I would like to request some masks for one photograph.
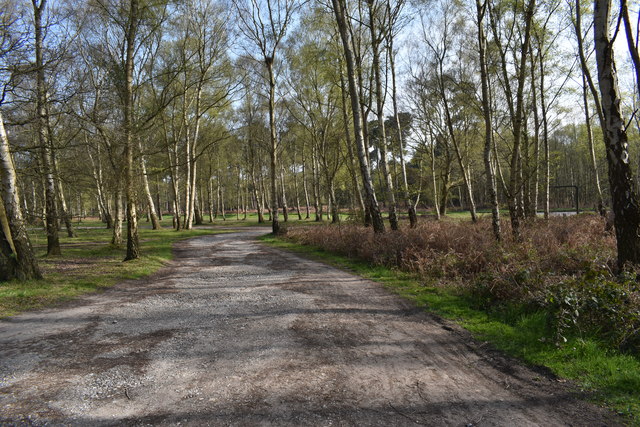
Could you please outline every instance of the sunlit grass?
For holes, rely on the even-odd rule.
[[[172,257],[172,246],[177,240],[218,232],[211,228],[185,231],[175,231],[171,228],[171,218],[163,220],[163,230],[153,230],[143,227],[139,229],[142,255],[138,260],[123,262],[126,251],[124,246],[114,246],[110,244],[112,231],[107,229],[100,221],[90,220],[74,223],[77,237],[69,238],[64,230],[60,233],[62,256],[46,256],[46,236],[43,230],[39,229],[30,230],[30,237],[45,279],[22,282],[14,281],[0,283],[0,318],[10,316],[23,311],[48,307],[74,298],[80,295],[109,287],[123,280],[136,279],[150,275],[167,264]],[[126,244],[126,227],[123,232]]]
[[[150,275],[165,265],[172,257],[172,246],[176,241],[205,234],[225,232],[227,228],[260,226],[271,227],[267,214],[264,222],[259,224],[257,213],[248,213],[247,217],[242,213],[228,212],[224,218],[220,214],[210,222],[209,216],[204,216],[202,226],[195,226],[193,230],[185,231],[175,231],[172,227],[172,217],[166,214],[161,222],[162,230],[151,230],[151,224],[142,218],[139,223],[139,233],[142,257],[134,261],[123,262],[126,253],[125,246],[111,246],[112,230],[106,228],[105,224],[94,218],[77,220],[73,223],[76,237],[69,238],[64,227],[59,233],[62,251],[62,256],[46,256],[46,233],[42,228],[34,227],[29,228],[30,238],[44,276],[43,280],[0,282],[0,318],[10,316],[24,311],[48,307],[74,298],[80,295],[109,287],[123,280],[136,279]],[[284,222],[280,213],[280,222],[283,227],[299,225],[326,224],[326,214],[323,222],[316,222],[313,214],[307,219],[299,220],[297,214],[291,213],[288,222]],[[123,223],[123,237],[126,245],[126,223]],[[348,220],[348,215],[342,214],[340,220]]]

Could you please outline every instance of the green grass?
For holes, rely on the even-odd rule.
[[[349,270],[363,277],[380,282],[392,291],[426,309],[443,317],[457,322],[471,332],[477,339],[488,342],[495,347],[530,364],[549,367],[559,377],[573,380],[581,390],[588,392],[594,402],[605,405],[622,415],[629,424],[640,426],[640,360],[636,357],[611,350],[596,340],[585,338],[573,337],[560,346],[543,337],[548,336],[546,312],[528,312],[521,308],[493,313],[474,309],[473,301],[450,290],[427,286],[410,274],[377,266],[373,267],[363,262],[330,253],[318,248],[296,244],[269,235],[262,237],[262,241],[272,246],[291,251]]]
[[[196,236],[220,232],[212,229],[198,229],[177,232],[171,229],[171,219],[167,218],[162,224],[165,228],[156,231],[144,228],[140,228],[141,259],[124,262],[125,248],[110,245],[111,233],[100,221],[85,221],[73,223],[78,237],[70,238],[66,237],[66,231],[60,233],[62,256],[46,256],[46,236],[43,230],[39,229],[30,230],[30,237],[45,279],[40,280],[0,282],[0,318],[11,316],[24,311],[49,307],[72,299],[86,293],[93,292],[109,287],[123,280],[136,279],[150,275],[167,264],[172,257],[172,246],[176,241]],[[123,236],[126,238],[126,227]]]

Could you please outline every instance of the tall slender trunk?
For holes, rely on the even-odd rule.
[[[474,201],[469,171],[464,163],[464,161],[457,137],[453,125],[444,88],[442,86],[442,94],[445,111],[446,120],[450,138],[454,146],[454,149],[463,179],[467,196],[467,202],[471,217],[474,224],[478,220],[476,212],[475,202]]]
[[[73,228],[72,220],[72,216],[69,211],[63,189],[62,180],[59,172],[57,159],[55,155],[52,155],[52,159],[53,170],[57,188],[57,192],[59,203],[59,210],[60,216],[65,225],[67,232],[67,237],[72,238],[77,236]],[[48,132],[51,136],[52,133],[48,125],[49,130]]]
[[[174,208],[173,219],[174,217],[173,225],[176,231],[180,230],[181,226],[181,200],[179,188],[179,182],[177,176],[177,172],[172,177],[171,182],[171,186],[173,194],[173,200]]]
[[[585,122],[587,133],[587,139],[590,156],[592,170],[594,175],[594,183],[597,191],[598,201],[597,209],[600,214],[604,216],[606,212],[605,208],[603,195],[601,187],[594,143],[592,126],[591,125],[591,117],[589,109],[586,78],[583,73],[582,77],[583,83],[582,89],[583,101],[585,116]]]
[[[255,175],[255,166],[252,162],[251,169],[251,174],[253,194],[254,199],[256,204],[256,208],[258,216],[258,223],[263,223],[264,221],[263,205],[261,195],[260,197],[258,186],[259,188],[259,183]]]
[[[102,168],[100,158],[100,153],[98,150],[98,158],[96,162],[90,150],[88,150],[88,156],[92,165],[92,173],[96,187],[97,199],[99,207],[103,215],[102,219],[105,221],[107,229],[111,229],[113,225],[113,221],[107,198],[104,191],[104,186],[102,174]]]
[[[47,120],[45,68],[43,56],[43,37],[42,16],[48,0],[40,0],[40,5],[36,0],[32,0],[34,16],[36,67],[37,109],[37,125],[40,150],[42,173],[45,184],[45,198],[46,214],[45,218],[47,237],[47,255],[61,255],[57,224],[58,216],[56,201],[55,179],[53,169],[51,136],[48,132]]]
[[[288,207],[286,195],[286,189],[285,180],[284,167],[285,166],[281,165],[280,175],[281,189],[281,196],[282,202],[283,216],[284,222],[288,222]]]
[[[303,144],[302,151],[302,176],[303,190],[305,198],[305,206],[306,214],[305,219],[310,219],[310,204],[308,188],[307,184],[306,171],[307,170],[305,154],[304,146]]]
[[[209,168],[209,173],[207,181],[207,195],[209,218],[209,222],[212,223],[214,218],[214,207],[213,184],[213,179],[211,165]]]
[[[224,187],[220,184],[220,180],[218,177],[218,198],[220,214],[221,214],[223,221],[226,221],[225,203],[224,196]]]
[[[513,235],[517,238],[520,238],[520,220],[522,211],[519,208],[519,195],[522,191],[519,171],[519,167],[521,159],[521,151],[524,105],[524,91],[526,72],[527,55],[531,38],[531,30],[533,19],[535,4],[535,0],[529,0],[526,8],[524,17],[525,21],[524,33],[524,37],[518,69],[517,84],[517,88],[515,102],[515,111],[512,118],[513,132],[513,146],[510,164],[509,193],[509,208]]]
[[[359,181],[356,162],[353,150],[353,143],[351,136],[349,115],[347,109],[347,98],[348,94],[343,72],[342,67],[340,67],[341,99],[342,103],[341,108],[345,130],[345,134],[348,157],[348,167],[351,177],[354,196],[358,202],[358,206],[362,215],[362,219],[364,219],[365,206]]]
[[[36,184],[34,180],[31,180],[32,190],[31,198],[32,200],[31,209],[33,209],[29,212],[31,213],[31,217],[30,222],[37,223],[38,219],[42,219],[42,215],[38,215],[38,201],[37,197]],[[35,159],[35,160],[37,164],[37,155]]]
[[[551,179],[550,172],[549,134],[548,109],[546,101],[545,86],[545,72],[543,59],[541,56],[539,61],[540,73],[540,98],[543,132],[543,139],[545,163],[544,200],[544,218],[548,219],[550,215],[550,208],[549,204],[550,196],[550,183]]]
[[[246,220],[248,216],[249,194],[248,183],[247,177],[245,177],[245,181],[243,197],[243,220]]]
[[[489,78],[486,59],[486,46],[487,42],[484,30],[484,17],[486,13],[487,0],[481,4],[480,0],[476,0],[477,21],[478,29],[478,37],[479,57],[482,91],[482,105],[485,129],[484,142],[484,162],[487,185],[492,212],[492,227],[494,236],[498,242],[501,240],[502,236],[497,187],[495,172],[492,161],[492,144],[493,134],[489,87]]]
[[[188,165],[188,178],[186,184],[188,188],[186,193],[187,201],[186,199],[185,223],[184,225],[185,229],[191,229],[193,224],[195,213],[196,203],[195,203],[197,187],[196,185],[197,175],[197,159],[196,152],[200,130],[202,89],[203,82],[199,80],[196,92],[193,131],[193,135],[187,138],[187,144],[188,149],[186,155]],[[190,135],[189,128],[185,122],[185,131],[186,135]]]
[[[313,202],[315,213],[315,221],[322,221],[322,205],[319,184],[319,168],[317,159],[317,155],[318,157],[316,143],[314,140],[314,144],[312,148],[312,180],[313,198]]]
[[[118,246],[122,245],[123,241],[122,229],[123,223],[123,211],[122,190],[121,185],[122,187],[121,179],[117,179],[116,188],[114,192],[114,220],[112,237],[111,242],[112,245]]]
[[[450,169],[443,172],[441,179],[442,183],[441,186],[441,190],[439,206],[439,217],[446,216],[447,212],[450,193],[451,188],[450,185]]]
[[[436,219],[441,220],[441,212],[439,202],[439,198],[437,180],[437,176],[435,156],[435,146],[436,142],[433,135],[433,131],[430,131],[430,137],[431,147],[430,151],[431,167],[431,171],[433,191],[434,203],[434,207]]]
[[[3,231],[7,242],[12,251],[8,253],[7,261],[10,265],[10,274],[3,274],[0,279],[5,280],[16,278],[20,280],[38,279],[42,277],[27,231],[21,210],[20,194],[17,183],[17,178],[13,158],[10,151],[8,139],[5,130],[2,115],[0,111],[0,193],[2,204],[0,210],[4,219],[3,224]]]
[[[171,190],[173,197],[173,213],[172,222],[173,228],[177,231],[181,228],[180,215],[180,197],[179,168],[178,145],[174,137],[170,144],[168,135],[168,131],[166,128],[166,121],[164,124],[163,122],[164,132],[163,131],[165,143],[167,160],[169,165],[169,171],[171,183]]]
[[[237,183],[236,190],[237,188],[236,195],[236,220],[239,220],[240,211],[241,207],[242,192],[241,185],[241,172],[240,167],[241,166],[237,165]]]
[[[296,211],[298,218],[298,220],[302,220],[299,192],[298,178],[298,174],[295,170],[293,171],[294,189],[295,197]],[[296,162],[296,145],[294,145],[293,158],[293,162],[295,168]]]
[[[539,163],[540,131],[540,120],[538,106],[538,96],[536,83],[535,62],[532,45],[530,45],[530,54],[531,92],[531,102],[534,121],[533,142],[534,146],[533,159],[533,167],[531,167],[531,160],[529,157],[529,167],[527,172],[530,176],[529,185],[527,189],[528,204],[524,215],[529,218],[536,218],[537,214],[537,205],[539,182]],[[538,60],[543,62],[542,47],[538,51]]]
[[[277,141],[275,111],[275,88],[276,84],[273,66],[274,57],[266,57],[265,62],[269,79],[269,114],[270,136],[270,141],[269,152],[270,156],[271,200],[271,207],[272,215],[271,219],[272,225],[272,233],[277,234],[280,230],[278,211],[278,202],[277,179],[278,172]]]
[[[380,38],[376,29],[375,12],[373,7],[374,1],[368,0],[369,8],[369,26],[371,38],[371,44],[373,57],[373,61],[372,65],[375,84],[376,104],[376,110],[379,132],[380,165],[382,170],[386,187],[386,195],[389,206],[389,217],[390,225],[392,230],[398,230],[397,209],[393,181],[388,167],[387,142],[386,130],[384,120],[384,92],[383,92],[380,66]]]
[[[414,203],[411,199],[408,183],[404,149],[405,151],[402,127],[400,120],[397,98],[397,88],[395,66],[395,55],[393,51],[393,31],[389,31],[388,37],[389,41],[388,46],[388,53],[391,76],[392,88],[392,100],[394,117],[396,122],[397,136],[399,143],[399,149],[401,176],[402,182],[403,194],[408,211],[408,215],[410,222],[410,228],[415,228],[417,225],[417,217]]]
[[[364,189],[366,196],[368,210],[371,216],[374,230],[377,233],[383,233],[385,229],[372,181],[368,161],[368,152],[365,145],[365,140],[363,132],[363,118],[361,114],[360,96],[356,76],[356,67],[354,62],[353,49],[353,43],[348,30],[348,24],[346,21],[346,6],[344,0],[332,0],[333,9],[341,38],[344,51],[352,110],[354,121],[354,132]]]
[[[137,32],[139,15],[139,7],[138,0],[131,0],[130,4],[129,19],[127,27],[125,44],[126,48],[125,69],[124,106],[123,126],[125,134],[125,148],[124,152],[125,164],[125,186],[127,202],[127,245],[125,261],[137,259],[140,257],[140,249],[138,232],[137,201],[135,186],[134,163],[133,107],[134,107],[133,86],[133,77],[135,44],[135,40]]]
[[[143,187],[147,201],[148,206],[148,210],[150,217],[152,225],[152,229],[157,230],[161,228],[159,222],[158,218],[156,214],[156,209],[150,189],[146,165],[146,159],[144,155],[142,155],[143,150],[141,141],[139,139],[138,144],[139,145],[141,160],[140,158],[142,180],[143,182]]]
[[[335,188],[334,179],[330,177],[328,184],[330,208],[332,220],[331,222],[335,224],[339,222],[339,211],[335,193]]]
[[[157,176],[156,178],[156,205],[155,203],[156,209],[156,214],[158,218],[159,221],[162,221],[162,208],[160,192],[159,178]]]
[[[201,202],[202,198],[200,194],[200,187],[196,185],[195,190],[195,197],[193,207],[194,205],[194,219],[195,225],[201,225],[203,224],[203,220],[202,213],[203,212]]]
[[[609,179],[617,242],[618,256],[618,268],[624,268],[626,263],[640,264],[640,205],[629,161],[628,142],[625,123],[621,111],[621,100],[619,92],[614,52],[614,46],[609,33],[609,26],[611,14],[611,5],[609,0],[594,0],[594,32],[596,59],[598,70],[598,79],[601,95],[602,105],[606,126],[603,130],[607,153],[607,158],[609,169]]]
[[[268,214],[268,221],[271,222],[272,215],[272,211],[268,202],[270,196],[266,188],[264,181],[264,178],[261,174],[260,180],[261,192],[262,195],[261,199],[262,203],[262,209],[266,209]]]

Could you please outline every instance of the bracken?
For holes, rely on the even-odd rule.
[[[399,231],[376,234],[369,228],[352,224],[290,228],[286,237],[298,243],[320,247],[325,250],[368,262],[372,265],[381,265],[417,274],[423,282],[433,286],[447,287],[468,296],[481,309],[492,309],[515,304],[549,312],[550,326],[558,338],[569,332],[581,333],[586,330],[602,336],[616,346],[637,352],[640,299],[634,276],[633,280],[615,275],[615,239],[612,233],[605,230],[605,222],[600,216],[585,214],[532,221],[523,226],[519,242],[507,237],[501,243],[494,240],[489,219],[474,224],[469,222],[424,220],[417,228],[402,227]],[[559,303],[561,295],[576,294],[577,302]],[[595,303],[594,289],[618,289],[609,293],[599,292],[599,303]],[[504,223],[503,235],[510,236],[509,225]],[[612,316],[612,308],[616,303],[618,311]],[[577,306],[571,311],[567,307],[572,304]]]

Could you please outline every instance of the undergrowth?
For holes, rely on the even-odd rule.
[[[492,239],[491,222],[484,220],[475,224],[457,221],[426,221],[414,229],[404,228],[398,231],[376,234],[369,228],[355,225],[343,225],[336,227],[296,227],[289,230],[287,238],[299,243],[312,245],[375,265],[390,267],[416,274],[426,285],[446,288],[468,298],[473,306],[489,312],[534,312],[542,309],[548,316],[549,338],[561,344],[571,336],[593,336],[605,341],[614,348],[638,354],[640,347],[640,288],[635,274],[615,275],[615,240],[600,217],[593,215],[581,215],[534,222],[523,228],[521,239],[517,242],[507,237],[502,243]]]

